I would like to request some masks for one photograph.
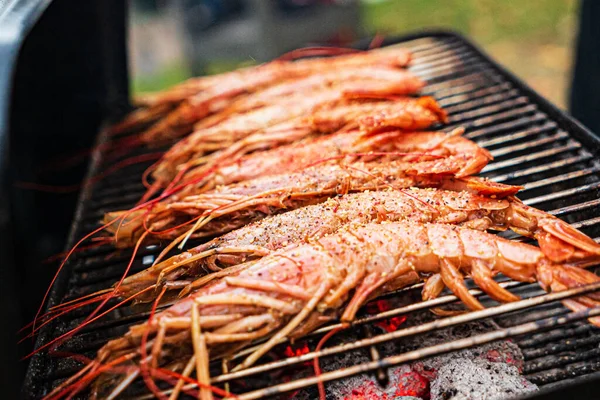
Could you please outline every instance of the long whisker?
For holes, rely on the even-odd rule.
[[[318,343],[314,351],[318,354],[318,353],[325,344],[332,336],[341,331],[347,328],[343,327],[339,327],[330,331],[323,336]],[[313,362],[313,366],[316,377],[320,377],[321,373],[318,356],[315,356]],[[319,381],[318,383],[318,387],[320,400],[326,400],[326,396],[325,389],[323,382]]]
[[[116,305],[110,308],[104,312],[92,318],[88,317],[89,318],[77,327],[69,331],[38,348],[23,358],[25,359],[29,358],[35,354],[51,346],[53,346],[69,337],[70,337],[80,330],[85,326],[101,318],[106,315],[110,312],[118,308],[132,300],[137,297],[146,292],[154,289],[154,284],[130,296],[122,301]]]
[[[151,325],[155,315],[157,307],[166,291],[167,287],[164,286],[154,302],[147,323],[148,328],[144,332],[142,336],[140,348],[141,359],[140,364],[140,370],[144,381],[146,385],[155,396],[160,399],[166,399],[166,397],[161,393],[159,388],[150,376],[148,366],[147,343]]]

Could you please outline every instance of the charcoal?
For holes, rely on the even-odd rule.
[[[390,381],[386,387],[381,387],[372,373],[360,375],[325,383],[327,399],[356,400],[360,399],[381,400],[412,399],[429,399],[433,400],[500,399],[537,390],[537,386],[529,382],[520,375],[523,368],[523,356],[518,346],[510,341],[499,341],[391,368],[387,372]],[[499,329],[493,321],[482,321],[474,323],[468,323],[415,336],[383,343],[377,346],[381,357],[388,357]],[[340,354],[320,360],[320,366],[324,372],[336,370],[370,361],[369,353],[364,349]],[[430,312],[412,313],[400,327],[419,326],[437,318]],[[330,340],[336,340],[338,344],[355,342],[360,339],[356,332],[345,331],[337,334]],[[297,392],[295,400],[313,399],[318,397],[318,392],[315,387]],[[372,326],[373,332],[382,333],[391,327],[384,323],[377,323]],[[479,375],[484,376],[478,381]],[[466,368],[462,370],[458,366]]]
[[[494,363],[503,363],[511,365],[515,367],[519,373],[522,372],[523,362],[523,356],[518,346],[512,342],[508,341],[502,341],[487,344],[472,348],[444,355],[438,356],[419,362],[413,363],[412,368],[417,371],[428,379],[433,380],[437,378],[437,373],[443,366],[456,359],[465,359],[472,360],[479,359]]]
[[[487,361],[481,358],[471,359],[463,357],[448,358],[438,371],[436,379],[432,382],[430,396],[431,400],[497,400],[509,398],[537,390],[537,386],[529,382],[519,374],[518,368],[510,364]]]

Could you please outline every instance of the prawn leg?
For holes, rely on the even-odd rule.
[[[422,290],[422,300],[427,301],[432,300],[439,297],[439,296],[446,287],[442,278],[440,274],[436,273],[429,277],[426,281]],[[446,310],[440,307],[435,307],[430,309],[433,314],[444,317],[445,316],[450,316],[459,315],[464,313],[464,311],[454,310]]]
[[[206,339],[202,334],[199,319],[199,313],[198,306],[196,303],[192,309],[192,323],[191,327],[192,339],[196,361],[196,371],[198,380],[200,384],[200,391],[199,400],[212,400],[213,398],[212,392],[209,388],[210,384],[209,361],[209,356],[206,344]]]
[[[471,276],[476,285],[489,295],[493,299],[500,302],[512,302],[520,300],[520,297],[513,294],[499,285],[492,277],[492,272],[483,260],[474,260],[471,266]]]
[[[440,259],[440,274],[444,283],[470,310],[480,310],[484,309],[483,305],[470,293],[464,281],[464,277],[452,262],[446,259]]]
[[[269,250],[260,246],[255,246],[247,245],[249,246],[231,247],[219,247],[210,249],[192,256],[182,261],[169,266],[162,269],[157,279],[157,285],[159,285],[165,281],[167,275],[176,270],[196,261],[216,255],[227,254],[243,254],[247,256],[254,256],[261,257],[269,254]],[[161,268],[158,263],[156,267]],[[213,271],[217,272],[218,270]]]
[[[331,283],[327,282],[323,282],[317,290],[311,299],[307,302],[305,306],[289,323],[251,354],[240,364],[233,369],[232,372],[246,368],[252,365],[262,356],[279,343],[279,341],[287,336],[301,324],[314,310],[325,295],[331,288]]]
[[[600,260],[600,245],[589,237],[560,219],[552,215],[524,204],[517,199],[513,199],[513,203],[510,210],[511,225],[511,229],[520,234],[527,236],[533,236],[538,242],[541,249],[548,258],[556,262],[572,261],[580,259],[596,259]]]
[[[342,322],[348,322],[353,321],[359,308],[366,302],[368,298],[387,282],[392,280],[399,276],[414,274],[417,281],[418,281],[418,275],[413,271],[409,262],[405,260],[401,260],[396,267],[392,269],[393,273],[388,273],[377,271],[370,274],[365,277],[362,282],[356,290],[354,295],[348,304],[341,318]]]

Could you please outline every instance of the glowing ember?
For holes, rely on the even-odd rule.
[[[400,368],[395,368],[392,373],[390,384],[387,388],[380,387],[378,383],[370,379],[361,381],[362,383],[353,388],[349,393],[342,398],[345,400],[356,400],[360,399],[367,400],[392,400],[410,398],[429,399],[429,381],[418,373],[405,366]]]
[[[310,351],[308,346],[305,342],[301,347],[294,349],[290,346],[287,346],[284,352],[284,354],[288,357],[300,356],[309,352]]]
[[[390,305],[388,301],[386,300],[378,300],[373,302],[372,302],[367,305],[367,311],[372,314],[382,312],[388,311],[390,309]]]
[[[381,390],[376,382],[371,381],[364,384],[352,390],[349,396],[344,397],[344,400],[357,400],[361,399],[370,400],[386,400],[394,398],[385,393],[381,393]]]
[[[397,387],[395,394],[395,396],[412,396],[422,398],[429,398],[429,381],[421,375],[414,371],[410,371],[402,374],[398,376]],[[396,369],[395,372],[399,372]]]
[[[393,317],[389,319],[380,321],[375,324],[380,327],[386,331],[387,332],[393,332],[397,330],[401,324],[402,324],[407,320],[406,316],[396,316],[398,317]]]
[[[482,355],[485,359],[491,362],[504,363],[515,366],[519,371],[519,373],[522,373],[523,365],[523,360],[519,358],[515,358],[512,352],[508,351],[501,351],[498,349],[490,349]]]
[[[401,324],[405,322],[407,318],[406,316],[398,316],[383,320],[375,323],[375,325],[383,329],[387,332],[392,332],[397,330]],[[367,310],[370,314],[374,314],[387,311],[391,308],[390,303],[386,300],[377,300],[367,305]]]
[[[389,384],[381,387],[372,374],[368,373],[329,382],[325,386],[327,398],[351,400],[442,400],[452,398],[478,399],[489,398],[501,398],[506,393],[520,394],[534,391],[538,388],[519,374],[523,366],[523,355],[514,343],[507,341],[501,341],[394,367],[388,369]],[[425,338],[421,337],[399,341],[391,341],[377,347],[381,356],[386,357],[429,346],[493,329],[495,325],[478,323],[462,325],[453,329],[432,332]],[[361,364],[370,361],[368,351],[354,351],[340,353],[334,357],[325,358],[322,362],[322,369],[326,372]],[[412,314],[408,320],[403,316],[393,317],[378,323],[379,328],[390,332],[409,323],[414,326],[436,318],[428,314],[423,316]],[[368,311],[372,313],[379,313],[394,308],[396,303],[379,300],[370,303]],[[294,400],[313,400],[319,397],[316,387],[296,393]],[[332,339],[347,343],[361,339],[353,331],[347,331]]]

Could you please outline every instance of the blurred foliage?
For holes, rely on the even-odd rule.
[[[567,42],[568,38],[564,36],[565,19],[574,16],[578,2],[574,0],[499,1],[495,0],[405,0],[370,1],[362,1],[363,22],[366,30],[394,34],[430,27],[444,27],[453,29],[472,37],[483,44],[499,40],[530,40],[538,42]]]
[[[578,0],[537,0],[533,1],[459,0],[363,0],[362,5],[363,23],[368,32],[394,35],[422,29],[445,28],[461,32],[480,45],[497,60],[559,106],[565,108],[568,88],[570,83],[574,41],[576,33],[578,4]]]
[[[171,86],[189,78],[191,75],[186,65],[182,62],[176,62],[160,70],[155,74],[139,76],[136,75],[132,81],[132,93],[141,93],[158,91]],[[251,60],[241,61],[212,59],[206,66],[206,74],[209,75],[217,74],[248,66],[257,64]]]
[[[190,75],[186,66],[181,62],[166,66],[157,72],[157,73],[149,75],[142,75],[140,76],[136,75],[132,81],[132,89],[133,93],[140,93],[157,91],[174,85],[188,78]]]
[[[426,29],[445,28],[460,32],[480,45],[497,60],[559,106],[565,107],[570,79],[579,2],[575,0],[533,0],[529,1],[499,0],[361,0],[360,4],[363,18],[363,26],[366,32],[393,35]],[[166,68],[158,74],[134,79],[133,92],[158,90],[189,77],[188,71],[181,62]],[[240,66],[237,62],[229,60],[212,60],[207,66],[207,73],[211,74],[227,71]]]

